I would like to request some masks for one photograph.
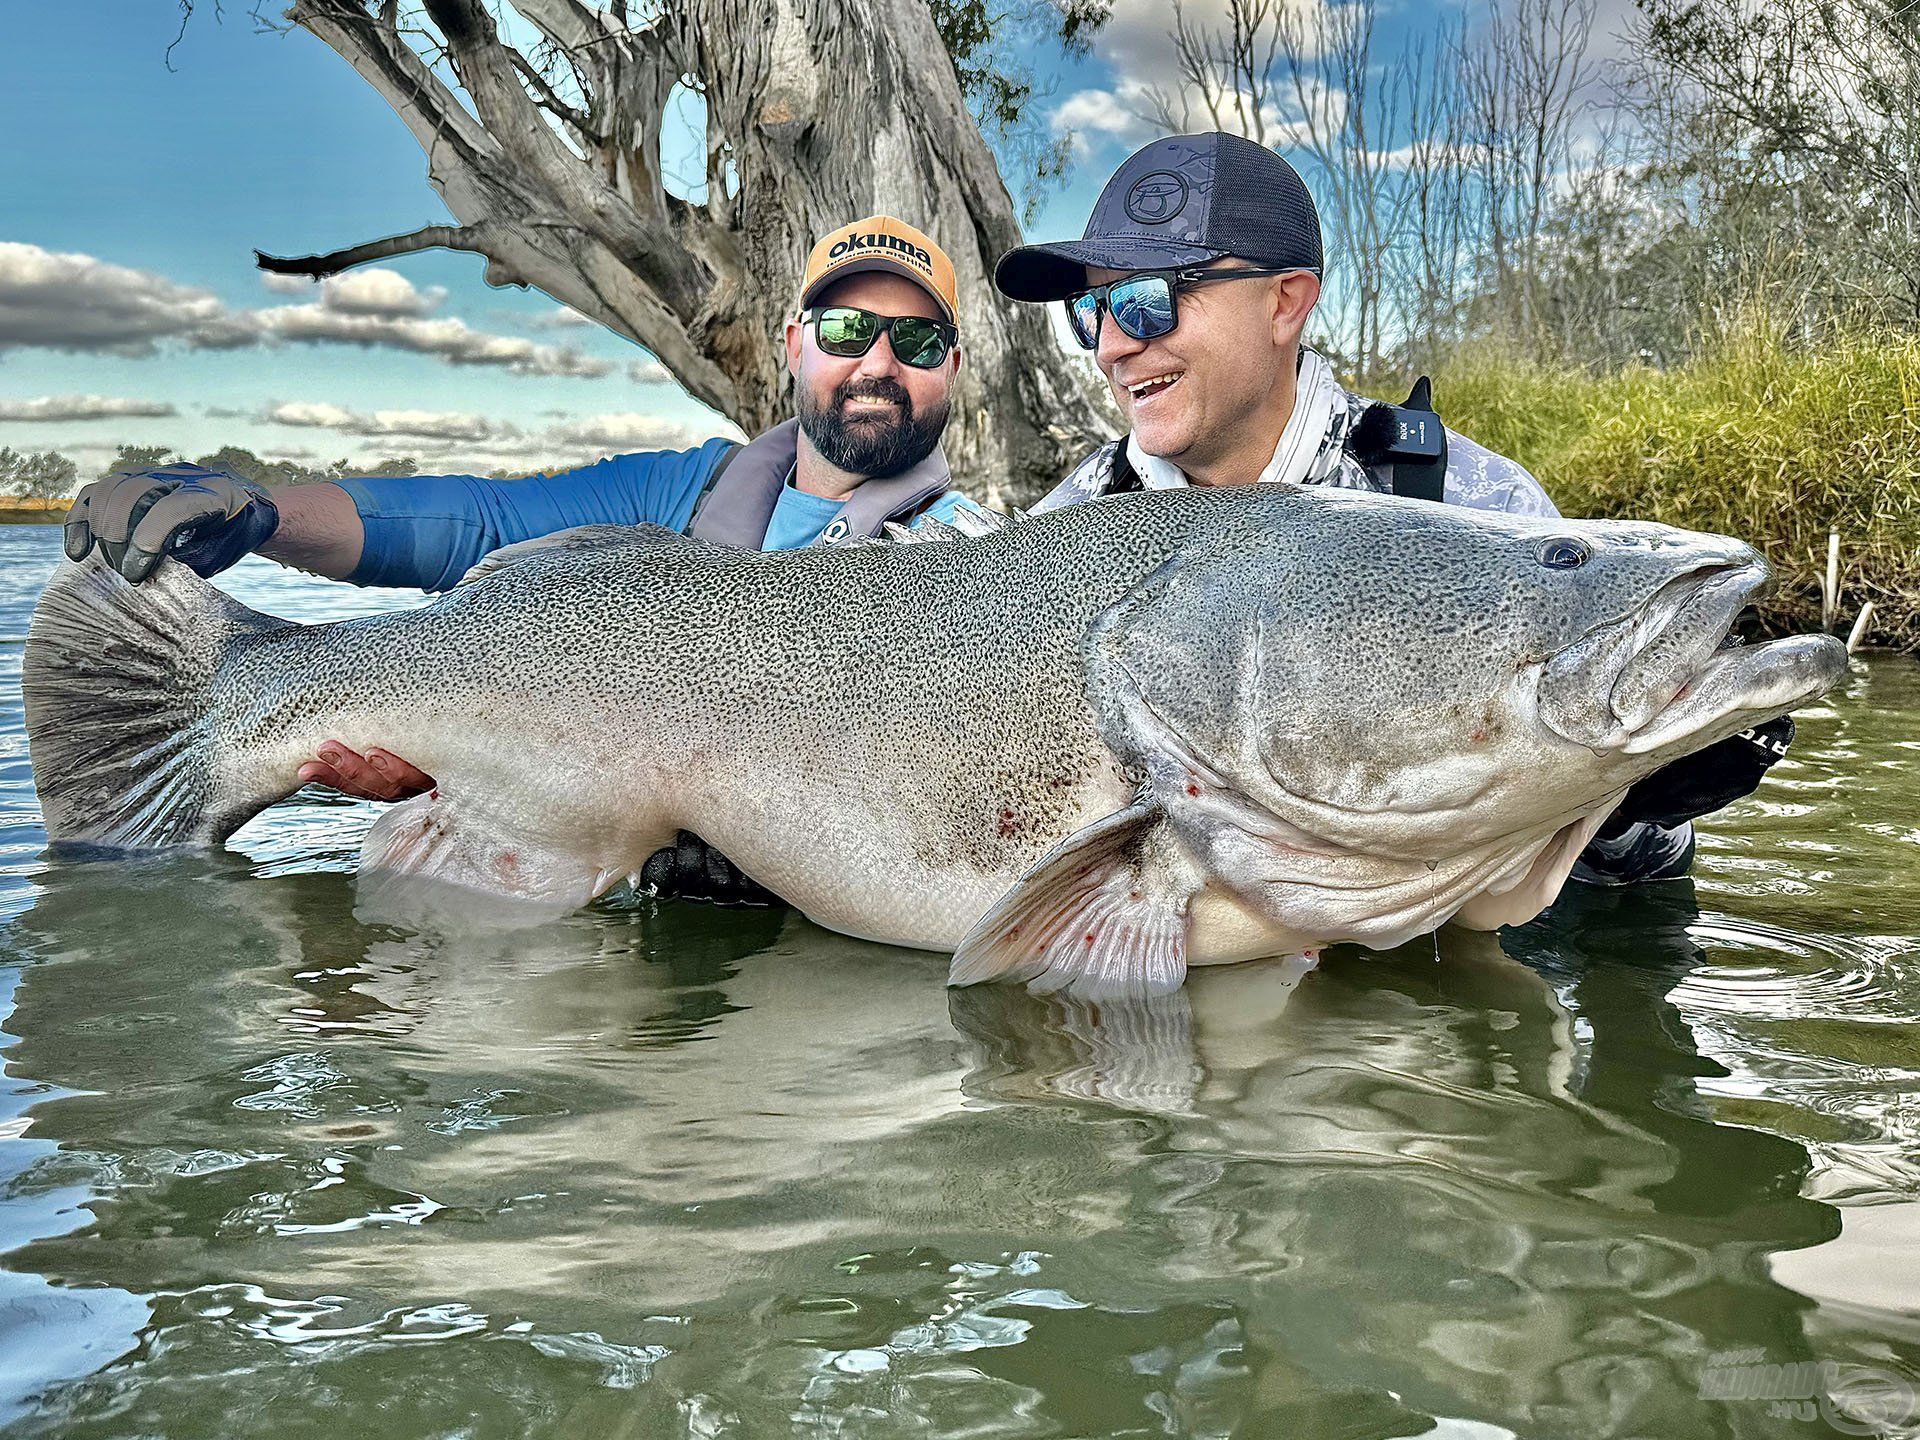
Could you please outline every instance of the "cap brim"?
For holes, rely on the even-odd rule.
[[[1223,252],[1201,246],[1141,238],[1109,238],[1017,247],[1000,258],[995,271],[995,286],[1010,299],[1033,302],[1060,300],[1087,287],[1086,272],[1088,267],[1128,271],[1180,267],[1220,258]]]
[[[801,293],[800,308],[807,308],[818,294],[842,280],[859,273],[883,272],[901,275],[926,292],[935,302],[945,320],[952,324],[956,317],[943,298],[928,283],[926,278],[905,264],[881,254],[845,262],[823,274]]]

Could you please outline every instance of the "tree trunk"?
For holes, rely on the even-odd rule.
[[[511,0],[517,31],[537,31],[541,44],[509,44],[484,0],[424,0],[445,61],[421,45],[415,14],[403,36],[395,0],[297,0],[287,15],[350,62],[404,120],[426,152],[429,177],[458,222],[299,260],[261,259],[272,270],[320,276],[391,255],[440,245],[484,255],[489,285],[531,285],[651,350],[690,393],[753,434],[792,413],[780,336],[812,240],[866,213],[888,212],[928,231],[955,261],[963,361],[945,447],[960,483],[1000,503],[1029,500],[1114,427],[1083,362],[1062,352],[1041,309],[1005,301],[990,286],[994,260],[1020,239],[1014,205],[961,94],[953,65],[923,0],[666,0],[657,19],[629,18],[627,0],[598,9],[580,0]],[[663,109],[683,80],[704,93],[707,117],[705,202],[668,195],[660,175]]]

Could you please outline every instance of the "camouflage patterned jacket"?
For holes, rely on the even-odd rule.
[[[1445,502],[1505,513],[1552,516],[1560,513],[1537,479],[1521,465],[1448,428],[1448,449],[1444,496]],[[1361,414],[1375,402],[1337,387],[1328,422],[1304,481],[1386,493],[1391,487],[1385,475],[1364,466],[1344,445]],[[1137,459],[1129,459],[1128,436],[1104,444],[1087,456],[1033,508],[1037,512],[1113,493],[1142,488],[1164,488],[1139,472]]]

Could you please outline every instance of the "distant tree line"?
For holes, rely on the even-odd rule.
[[[214,452],[192,458],[192,462],[212,469],[224,470],[263,485],[281,486],[365,476],[401,477],[419,474],[420,466],[413,457],[390,457],[371,464],[340,459],[324,465],[307,465],[293,460],[264,458],[242,447],[224,446]],[[22,452],[0,447],[0,497],[27,498],[59,498],[72,494],[83,480],[77,463],[59,452]],[[150,469],[189,459],[168,447],[122,444],[100,475]]]
[[[78,467],[71,459],[56,452],[24,453],[0,446],[0,498],[54,498],[70,494],[78,485]]]

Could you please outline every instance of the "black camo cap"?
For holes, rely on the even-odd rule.
[[[995,274],[996,287],[1011,299],[1040,302],[1061,299],[1086,287],[1087,266],[1121,270],[1176,268],[1230,256],[1268,265],[1318,270],[1322,267],[1321,231],[1314,202],[1294,167],[1269,149],[1231,133],[1211,132],[1169,137],[1152,142],[1129,157],[1102,190],[1080,241],[1021,246],[1000,257]]]

